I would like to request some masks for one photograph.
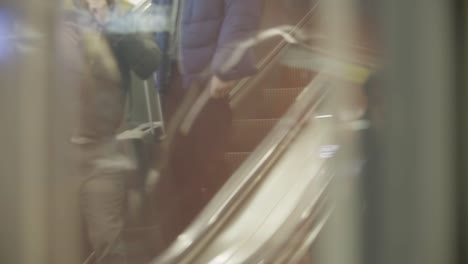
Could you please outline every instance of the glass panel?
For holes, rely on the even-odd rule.
[[[448,51],[452,39],[448,5],[433,3],[422,8],[420,17],[413,14],[410,8],[419,9],[419,5],[390,4],[386,1],[295,0],[58,0],[45,3],[31,0],[15,0],[0,3],[0,87],[1,145],[0,209],[2,213],[0,258],[2,263],[66,264],[91,263],[292,263],[374,263],[379,247],[389,251],[387,241],[399,241],[399,237],[381,231],[380,218],[394,212],[413,212],[411,225],[402,225],[404,230],[430,231],[436,224],[446,225],[452,209],[447,206],[451,180],[444,181],[435,172],[451,174],[452,144],[451,138],[452,61]],[[442,215],[418,230],[417,220],[434,215],[420,200],[405,207],[393,203],[383,204],[402,187],[401,204],[409,199],[413,190],[424,198],[430,197],[430,191],[439,192],[437,208]],[[424,179],[423,174],[429,175],[428,190],[416,188]],[[407,186],[403,177],[409,171],[416,175]],[[398,135],[388,134],[390,116]],[[424,21],[433,15],[434,33]],[[316,175],[322,175],[327,182],[315,185]],[[440,236],[448,240],[450,230],[448,226]],[[329,175],[325,177],[316,169],[320,164]],[[433,242],[439,236],[419,236]],[[390,228],[400,228],[399,223],[389,222]],[[440,250],[447,254],[452,243]],[[387,180],[395,185],[379,186]],[[308,202],[316,193],[320,199]],[[380,245],[375,239],[385,239]]]

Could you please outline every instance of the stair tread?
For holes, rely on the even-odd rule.
[[[279,70],[280,84],[281,86],[288,87],[294,87],[305,86],[316,76],[317,72],[311,70],[298,67],[293,67],[286,65],[281,65]]]
[[[263,90],[263,98],[262,98],[264,110],[263,116],[271,118],[280,118],[287,110],[299,95],[304,89],[304,87],[300,87],[298,88],[283,88],[267,89]]]
[[[292,93],[300,91],[301,91],[306,87],[289,87],[283,88],[285,87],[278,87],[280,88],[275,88],[263,89],[262,92],[263,96],[264,94],[273,93],[285,93],[289,92]]]
[[[264,118],[252,117],[254,118],[251,118],[237,119],[232,122],[242,123],[246,123],[259,121],[272,122],[279,120],[276,118]]]
[[[225,158],[226,161],[229,167],[229,169],[231,173],[235,171],[248,157],[252,152],[228,152],[224,154]]]
[[[252,151],[269,132],[276,123],[277,123],[278,119],[243,119],[239,120],[234,120],[233,123],[229,147],[229,151],[238,152],[245,152]]]
[[[289,90],[302,89],[300,90],[304,89],[305,86],[290,87],[286,87],[280,86],[278,87],[271,88],[265,89],[262,90],[264,91],[279,90]]]
[[[250,98],[246,99],[246,102],[241,105],[234,108],[235,120],[250,119],[267,119],[276,118],[280,117],[289,106],[302,91],[305,87],[297,87],[295,88],[277,88],[265,89],[261,90],[261,96],[257,96]]]
[[[228,151],[230,152],[226,152],[225,155],[228,156],[232,157],[233,156],[239,156],[248,155],[253,152],[245,151]]]

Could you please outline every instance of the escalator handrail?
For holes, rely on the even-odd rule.
[[[350,56],[346,57],[332,52],[328,50],[318,47],[314,46],[310,46],[306,44],[301,44],[297,46],[308,51],[319,55],[324,56],[348,63],[362,66],[363,67],[375,70],[378,68],[378,63],[376,60],[375,56],[369,55],[364,55],[360,54],[352,57]],[[356,45],[352,46],[350,44],[349,48],[360,49],[367,49],[364,47]]]
[[[319,105],[321,100],[312,100],[317,98],[317,93],[320,93],[319,98],[323,99],[326,95],[326,89],[323,88],[330,76],[326,74],[319,73],[313,81],[304,89],[305,95],[301,96],[301,100],[296,102],[274,128],[273,130],[253,153],[231,177],[228,181],[204,209],[197,218],[185,232],[179,236],[175,242],[161,255],[152,262],[153,264],[188,263],[185,259],[197,255],[197,251],[203,247],[237,208],[241,205],[264,177],[269,168],[273,165],[274,159],[280,156],[284,152],[286,144],[284,142],[290,140],[291,133],[297,133],[297,125],[306,111]]]
[[[246,78],[238,82],[234,88],[231,91],[229,95],[230,101],[237,101],[244,96],[243,95],[247,94],[249,90],[253,89],[256,85],[258,80],[262,79],[269,70],[280,57],[285,48],[291,44],[283,38],[273,49],[257,66],[258,70],[257,74],[251,77]],[[304,28],[313,16],[321,1],[317,1],[314,5],[304,16],[288,33],[289,34],[294,36]]]

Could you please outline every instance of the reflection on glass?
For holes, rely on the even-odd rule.
[[[51,47],[54,53],[44,64],[51,65],[50,75],[52,96],[47,101],[50,105],[50,151],[54,182],[51,186],[51,222],[61,222],[52,228],[54,245],[64,245],[68,250],[50,249],[62,260],[68,255],[76,256],[70,263],[155,263],[207,263],[234,259],[241,263],[255,259],[272,260],[281,253],[291,257],[302,250],[289,248],[285,234],[303,241],[307,249],[309,241],[291,232],[290,224],[308,234],[319,232],[310,219],[317,216],[315,208],[320,205],[329,175],[319,174],[319,166],[329,166],[355,136],[346,129],[359,122],[366,105],[360,89],[375,64],[366,41],[353,40],[343,46],[353,50],[346,56],[339,54],[330,46],[329,21],[323,16],[322,1],[202,0],[155,0],[151,1],[77,0],[67,2],[57,15]],[[13,21],[8,11],[0,11],[0,62],[8,61],[14,50],[24,53],[41,51],[45,38],[37,27],[25,21]],[[247,249],[247,241],[258,231],[275,238],[281,247],[266,249],[263,244]],[[341,107],[332,104],[331,93],[345,86],[349,89]],[[212,241],[232,241],[239,241],[239,251],[232,250],[232,244],[216,244]],[[269,197],[263,205],[252,202],[255,197]],[[269,223],[282,232],[276,233],[261,223]],[[340,140],[317,141],[322,137],[339,137]],[[281,217],[274,218],[265,213],[267,208]],[[246,229],[231,231],[244,222]],[[285,185],[274,186],[275,177]],[[297,192],[286,190],[283,186],[295,187]],[[326,112],[316,107],[327,104]],[[276,192],[265,190],[269,183]]]
[[[13,20],[12,15],[9,11],[4,9],[0,9],[0,63],[7,62],[9,57],[13,54],[15,43],[15,36],[13,30]]]

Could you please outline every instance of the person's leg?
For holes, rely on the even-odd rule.
[[[166,239],[171,242],[174,239],[185,229],[192,219],[196,209],[196,199],[194,199],[194,193],[198,188],[198,176],[200,171],[196,156],[193,150],[193,141],[191,135],[183,136],[179,135],[172,150],[170,162],[171,172],[170,186],[171,192],[166,204],[172,208],[167,208],[169,215],[169,219],[167,219],[168,228],[166,228]]]
[[[199,120],[193,127],[194,141],[196,152],[195,156],[198,157],[198,162],[201,167],[200,174],[198,179],[201,185],[201,193],[203,201],[205,205],[230,176],[227,164],[223,156],[227,150],[230,134],[232,127],[232,113],[228,99],[211,99],[203,110]]]
[[[80,197],[81,203],[81,208],[87,228],[89,240],[95,252],[95,256],[98,264],[122,264],[127,263],[123,237],[124,219],[124,209],[126,193],[126,187],[127,175],[134,170],[134,166],[128,158],[117,152],[114,142],[109,144],[100,144],[96,146],[82,148],[81,152],[84,157],[87,168],[87,176],[81,187]]]
[[[171,178],[174,189],[173,195],[177,200],[178,207],[175,219],[169,225],[174,226],[171,231],[169,237],[174,238],[174,235],[178,235],[193,219],[217,190],[220,185],[228,178],[228,170],[224,160],[224,154],[227,148],[227,144],[232,121],[232,113],[227,99],[216,99],[208,102],[196,119],[191,129],[187,135],[182,135],[176,130],[172,149],[171,148],[169,165],[171,169]],[[172,117],[177,110],[184,98],[185,92],[181,86],[173,86],[166,96],[167,104],[167,108],[173,111],[168,115]],[[170,117],[169,122],[174,121]]]
[[[124,189],[122,181],[118,176],[108,175],[101,175],[88,180],[83,184],[81,194],[82,210],[86,221],[88,232],[88,237],[95,252],[96,258],[99,264],[110,263],[126,263],[125,249],[122,236],[123,226],[123,219]]]

